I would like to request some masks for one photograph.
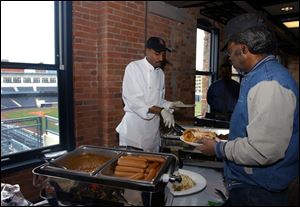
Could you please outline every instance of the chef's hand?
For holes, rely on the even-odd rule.
[[[203,154],[211,156],[211,155],[215,155],[215,151],[214,149],[217,142],[215,140],[206,138],[204,138],[200,139],[197,143],[199,143],[203,144],[195,148],[197,149],[203,153]]]
[[[172,109],[173,109],[182,105],[183,105],[185,104],[181,101],[173,101],[175,102],[171,102],[170,107]]]
[[[163,121],[166,127],[168,126],[169,129],[171,126],[174,127],[175,123],[173,114],[168,111],[167,109],[164,109],[161,111],[161,115],[163,119]]]

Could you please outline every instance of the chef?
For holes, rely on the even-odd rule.
[[[170,48],[167,48],[164,40],[158,37],[150,37],[146,43],[146,55],[143,59],[130,62],[125,69],[122,88],[122,98],[125,105],[124,108],[125,114],[121,122],[117,127],[116,130],[119,134],[119,146],[131,146],[143,149],[144,151],[157,152],[159,151],[160,139],[160,132],[159,130],[160,118],[161,116],[166,127],[170,127],[174,126],[174,119],[173,112],[175,107],[183,103],[179,101],[172,102],[165,100],[165,76],[162,69],[166,63],[166,51],[171,52]]]

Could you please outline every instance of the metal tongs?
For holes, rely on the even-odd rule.
[[[180,137],[186,129],[176,123],[175,124],[173,128],[179,135]]]

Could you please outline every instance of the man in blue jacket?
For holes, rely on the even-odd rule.
[[[263,19],[255,14],[244,14],[229,21],[225,29],[226,36],[225,43],[225,48],[230,60],[235,68],[244,74],[241,85],[239,98],[232,115],[230,122],[230,130],[228,142],[218,142],[204,138],[200,141],[204,144],[197,148],[204,154],[215,155],[220,159],[224,160],[224,175],[229,193],[229,204],[234,205],[288,205],[288,184],[299,176],[299,87],[286,68],[279,63],[273,54],[276,49],[276,40],[273,34],[263,23]]]

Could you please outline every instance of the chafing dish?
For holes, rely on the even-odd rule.
[[[100,151],[99,148],[98,148],[91,146],[82,146],[76,150],[66,154],[48,163],[50,164],[44,167],[56,167],[62,168],[69,171],[70,173],[77,174],[94,174],[103,166],[109,161],[114,158],[119,154],[120,154],[120,151],[102,148]]]
[[[41,197],[50,200],[54,198],[59,201],[67,205],[90,205],[94,204],[125,205],[164,205],[164,188],[169,180],[174,181],[181,178],[172,174],[177,166],[177,158],[173,154],[165,153],[152,153],[140,151],[133,151],[114,148],[109,148],[94,146],[82,146],[50,162],[66,167],[66,169],[47,163],[41,165],[33,169],[33,185],[41,189]],[[114,176],[113,172],[118,160],[122,156],[130,156],[152,156],[166,160],[161,165],[155,176],[151,181],[143,180],[138,180]],[[78,167],[82,162],[74,164],[74,160],[84,154],[94,154],[100,156],[104,156],[110,158],[88,172],[82,171]]]

